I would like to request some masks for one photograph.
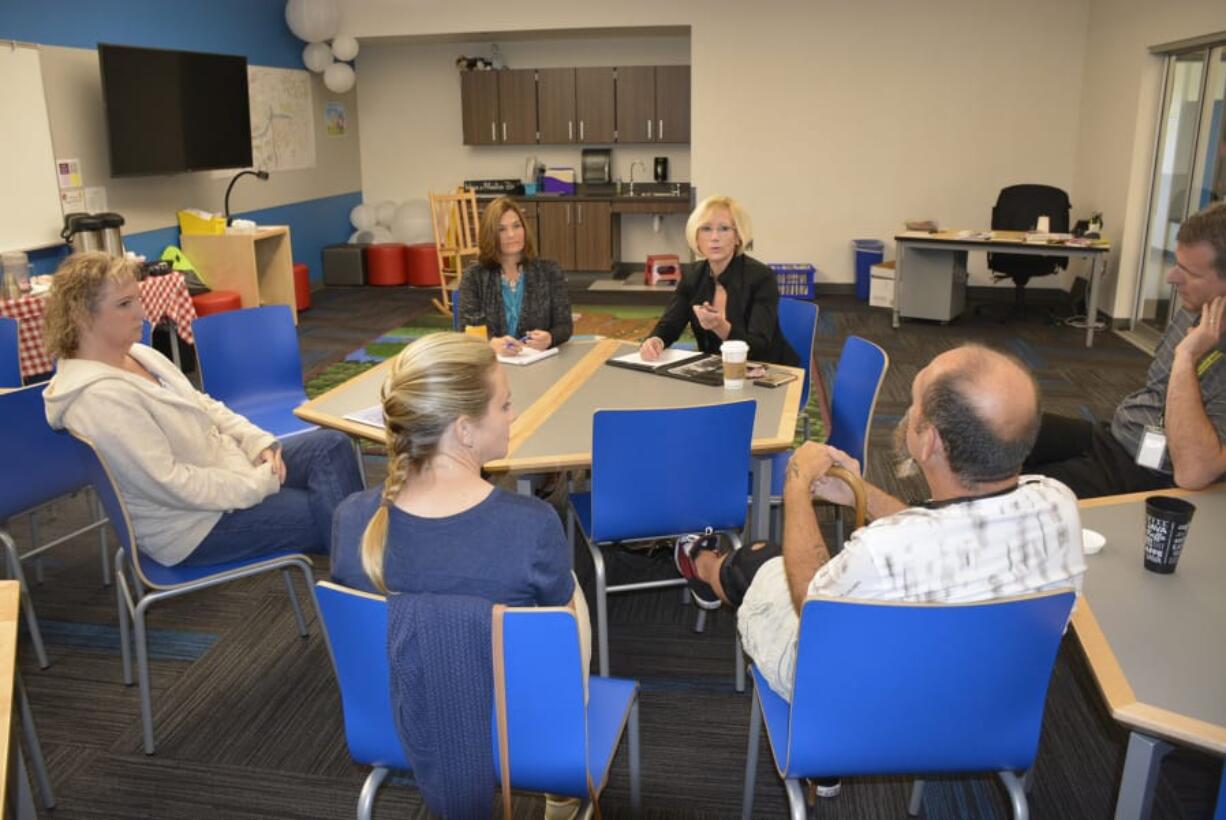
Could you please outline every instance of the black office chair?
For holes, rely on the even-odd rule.
[[[1051,186],[1036,184],[1021,184],[1003,188],[992,211],[991,228],[996,230],[1028,231],[1034,229],[1039,216],[1049,216],[1050,231],[1054,233],[1068,233],[1071,204],[1065,191]],[[1068,258],[1056,256],[1051,257],[1002,253],[989,253],[986,259],[995,279],[1012,278],[1015,283],[1015,295],[1013,303],[998,320],[1003,322],[1010,318],[1024,318],[1026,314],[1025,287],[1031,278],[1053,274],[1067,267]]]

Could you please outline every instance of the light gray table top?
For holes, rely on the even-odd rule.
[[[1083,595],[1128,687],[1121,687],[1109,660],[1075,617],[1079,635],[1117,719],[1134,726],[1223,753],[1226,747],[1226,559],[1226,487],[1188,496],[1197,507],[1176,572],[1165,576],[1143,568],[1144,504],[1142,496],[1120,503],[1083,505],[1082,526],[1103,533],[1107,544],[1099,554],[1087,556]],[[1129,688],[1135,702],[1127,704]]]

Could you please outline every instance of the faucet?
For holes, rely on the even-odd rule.
[[[640,160],[636,160],[631,163],[630,168],[629,195],[634,196],[634,173],[636,165],[646,172],[646,163]]]

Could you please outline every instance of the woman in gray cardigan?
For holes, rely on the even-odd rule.
[[[533,238],[526,231],[523,213],[515,202],[502,196],[489,204],[482,217],[478,240],[480,250],[479,259],[466,269],[461,281],[459,311],[461,329],[468,326],[485,326],[491,347],[500,355],[514,355],[524,346],[540,351],[565,343],[573,333],[573,325],[565,275],[556,262],[536,258]]]

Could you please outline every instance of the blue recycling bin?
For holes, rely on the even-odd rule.
[[[871,280],[871,267],[883,261],[884,253],[884,242],[874,239],[855,239],[853,243],[855,255],[855,295],[858,300],[865,301],[869,299]]]

